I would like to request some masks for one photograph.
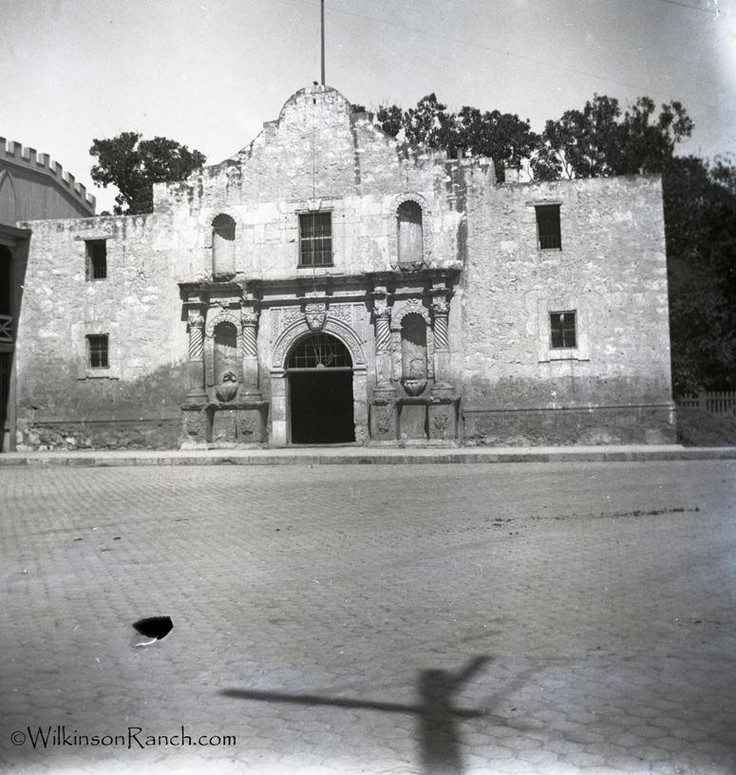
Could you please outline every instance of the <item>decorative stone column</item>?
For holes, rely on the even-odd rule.
[[[209,424],[206,406],[207,396],[204,386],[205,373],[204,366],[204,327],[205,321],[203,313],[205,305],[199,302],[195,303],[189,302],[187,313],[189,340],[189,347],[187,367],[187,389],[186,400],[182,407],[182,435],[180,439],[180,448],[185,449],[206,448],[209,434]]]
[[[435,383],[432,389],[433,393],[446,394],[454,389],[449,381],[450,371],[450,355],[448,322],[449,312],[449,293],[444,283],[434,285],[431,290],[432,300],[431,305],[432,323],[434,342],[434,375]]]
[[[380,441],[395,440],[397,431],[396,404],[396,392],[392,382],[393,364],[393,337],[391,329],[391,309],[388,305],[388,290],[382,286],[377,286],[371,294],[373,301],[373,320],[375,328],[375,367],[376,383],[370,405],[370,435],[372,439]]]
[[[204,387],[204,327],[205,321],[201,305],[189,307],[188,315],[189,351],[187,369],[188,388],[187,393],[187,399],[189,403],[203,403],[207,397]]]
[[[391,381],[392,375],[392,337],[390,325],[391,317],[391,310],[388,305],[388,293],[385,287],[376,287],[372,293],[373,301],[373,314],[375,329],[375,356],[376,390],[380,393],[394,393]]]
[[[459,400],[450,381],[450,355],[448,322],[450,293],[444,282],[435,283],[430,291],[432,299],[430,307],[432,322],[434,345],[434,380],[428,405],[428,435],[430,440],[441,441],[455,440],[457,433],[458,411]]]
[[[259,316],[259,311],[254,302],[247,301],[241,311],[242,335],[242,370],[243,376],[242,395],[258,400],[262,397],[259,388],[257,337],[257,328]]]

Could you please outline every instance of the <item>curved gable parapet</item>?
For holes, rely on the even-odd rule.
[[[349,101],[339,92],[334,88],[315,83],[311,86],[299,90],[284,103],[279,115],[278,122],[293,120],[301,120],[303,114],[318,104],[325,105],[335,112],[341,112],[349,116],[352,112],[352,107]]]
[[[374,115],[362,109],[356,110],[346,97],[332,87],[315,84],[295,92],[283,105],[277,118],[264,124],[263,129],[250,144],[232,156],[195,174],[180,191],[170,187],[171,198],[195,213],[213,207],[240,207],[267,202],[296,203],[295,208],[308,207],[315,201],[326,208],[340,210],[340,201],[352,197],[385,199],[406,190],[423,192],[427,200],[421,207],[428,214],[439,206],[438,197],[446,200],[449,207],[456,207],[454,187],[463,186],[459,160],[448,160],[445,152],[408,144],[384,132]]]
[[[320,103],[329,105],[331,110],[344,113],[349,117],[352,112],[352,104],[339,92],[334,88],[314,83],[312,86],[298,90],[285,102],[280,111],[277,119],[267,121],[263,123],[263,128],[250,143],[233,155],[216,164],[205,167],[206,171],[217,172],[227,169],[233,165],[241,164],[253,155],[254,151],[260,147],[267,144],[278,132],[283,125],[292,122],[303,123],[304,115],[309,109],[310,101],[313,108],[319,99]]]

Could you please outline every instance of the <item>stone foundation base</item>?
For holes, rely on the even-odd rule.
[[[371,440],[377,442],[415,440],[440,441],[455,441],[458,430],[458,408],[459,398],[447,394],[447,396],[406,397],[392,399],[374,398],[370,405],[370,424]]]
[[[177,449],[181,423],[176,417],[157,417],[122,419],[113,418],[80,420],[72,419],[56,419],[29,421],[19,420],[16,443],[16,450],[21,451],[80,450],[93,449]]]
[[[222,446],[260,445],[267,441],[267,424],[268,401],[241,401],[237,402],[201,404],[186,404],[182,406],[182,435],[179,446],[183,449],[204,448]]]
[[[480,408],[463,408],[462,413],[464,424],[464,443],[494,446],[542,446],[632,444],[671,444],[676,442],[675,404],[639,406],[508,410],[488,410]]]

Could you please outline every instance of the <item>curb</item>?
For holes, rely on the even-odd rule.
[[[689,448],[669,446],[648,449],[623,447],[600,449],[580,448],[558,449],[480,450],[396,450],[378,449],[367,452],[363,449],[347,452],[339,451],[329,454],[317,452],[312,448],[296,452],[289,450],[210,450],[195,454],[185,451],[147,452],[122,451],[116,452],[75,452],[12,453],[0,454],[0,467],[35,467],[58,466],[96,467],[237,465],[241,466],[268,465],[390,465],[443,464],[565,463],[724,460],[736,459],[736,447]]]

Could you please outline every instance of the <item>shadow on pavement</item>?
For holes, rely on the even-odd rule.
[[[457,720],[481,717],[495,718],[499,723],[506,724],[506,719],[493,716],[485,710],[457,708],[453,701],[464,685],[490,661],[490,657],[480,656],[471,660],[458,672],[433,669],[421,671],[418,680],[419,703],[413,705],[381,702],[357,699],[335,698],[306,694],[293,694],[235,689],[221,690],[223,696],[239,699],[283,703],[293,703],[309,706],[326,706],[350,709],[363,709],[416,715],[418,721],[420,750],[420,758],[425,775],[463,775],[463,765],[460,747],[461,738]]]

